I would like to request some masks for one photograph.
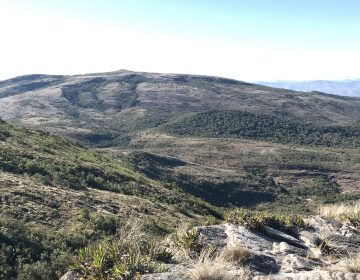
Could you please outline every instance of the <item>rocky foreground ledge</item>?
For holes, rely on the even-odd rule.
[[[173,264],[168,264],[162,273],[142,275],[140,279],[147,280],[189,280],[255,279],[270,279],[325,280],[330,279],[349,280],[360,279],[360,268],[360,231],[351,224],[338,222],[318,216],[305,219],[306,227],[300,231],[296,238],[278,230],[268,227],[261,232],[250,230],[242,226],[226,224],[199,227],[195,227],[199,240],[213,249],[212,254],[220,256],[216,258],[204,258],[195,261],[190,259]],[[60,280],[75,280],[80,279],[74,272],[68,272]],[[224,258],[224,252],[231,251],[232,257]],[[230,248],[236,248],[233,252]]]

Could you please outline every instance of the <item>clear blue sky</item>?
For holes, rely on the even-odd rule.
[[[4,58],[8,65],[2,64],[0,78],[35,72],[80,73],[98,71],[107,71],[125,68],[132,70],[167,72],[180,72],[226,76],[244,80],[307,79],[335,79],[360,78],[360,1],[338,0],[299,1],[231,0],[216,1],[212,0],[172,0],[131,0],[63,0],[59,1],[43,0],[0,0],[0,31],[5,31],[6,46],[0,46],[0,59]],[[26,44],[21,38],[27,37]],[[30,54],[37,56],[35,60]]]

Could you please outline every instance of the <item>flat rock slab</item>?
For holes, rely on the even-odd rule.
[[[272,253],[274,253],[276,255],[282,255],[295,254],[304,257],[308,256],[309,251],[307,249],[301,248],[294,246],[291,245],[286,242],[282,242],[278,243],[277,242],[273,243],[273,248]]]
[[[304,231],[300,231],[299,235],[299,239],[303,241],[307,247],[316,247],[320,245],[321,244],[321,240],[319,235],[318,233],[306,230],[302,230]]]
[[[263,234],[255,232],[250,231],[243,227],[236,226],[227,224],[226,227],[226,232],[229,238],[229,245],[240,245],[250,250],[254,251],[258,253],[264,252],[268,252],[272,250],[273,242],[274,240]]]
[[[282,259],[281,266],[281,271],[287,273],[297,271],[310,271],[314,270],[323,266],[323,263],[319,260],[313,260],[293,254],[289,254]]]
[[[259,272],[263,274],[271,274],[279,272],[281,266],[277,263],[276,259],[270,256],[266,255],[254,255],[247,265],[247,266],[251,271],[255,271]]]
[[[200,239],[202,243],[209,245],[211,245],[218,249],[220,249],[226,246],[227,242],[228,236],[225,230],[225,225],[213,225],[215,226],[198,227],[194,228],[196,229]]]

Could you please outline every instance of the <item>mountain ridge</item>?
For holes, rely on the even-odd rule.
[[[6,120],[11,121],[35,128],[39,127],[53,132],[65,123],[68,129],[74,131],[84,131],[100,132],[91,124],[99,122],[97,126],[103,126],[100,119],[108,119],[106,126],[115,119],[142,118],[148,111],[153,119],[156,114],[167,114],[171,112],[180,114],[204,112],[210,110],[236,110],[257,113],[264,115],[289,116],[295,119],[307,122],[321,122],[329,124],[346,123],[351,123],[360,118],[360,99],[348,97],[333,96],[320,93],[306,93],[272,88],[230,79],[209,76],[148,73],[121,70],[116,72],[88,74],[71,76],[48,76],[40,75],[20,77],[0,82],[0,104],[2,108],[0,116]],[[84,125],[80,126],[78,120],[83,118]],[[62,130],[61,135],[66,132]]]

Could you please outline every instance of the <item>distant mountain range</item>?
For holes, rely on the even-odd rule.
[[[256,83],[263,85],[278,88],[291,89],[291,90],[311,92],[312,91],[317,91],[332,94],[344,96],[360,96],[360,79],[356,80],[331,81],[326,80],[306,81],[285,81],[265,82],[261,81]]]

